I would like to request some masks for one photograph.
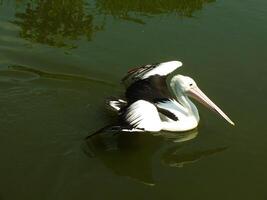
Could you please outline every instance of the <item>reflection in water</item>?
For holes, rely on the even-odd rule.
[[[173,147],[169,149],[163,154],[162,160],[163,164],[167,165],[171,167],[182,167],[186,164],[193,163],[197,161],[206,156],[212,155],[225,150],[228,148],[226,147],[222,147],[211,149],[199,151],[197,151],[186,153],[182,153],[178,151],[176,147]]]
[[[16,13],[16,20],[13,22],[21,27],[20,36],[33,42],[46,44],[51,46],[76,48],[75,44],[69,42],[79,39],[79,37],[85,36],[90,41],[93,35],[96,31],[103,30],[107,15],[110,15],[114,17],[143,24],[146,23],[141,19],[135,17],[138,13],[144,16],[171,13],[181,16],[191,17],[196,10],[202,9],[203,5],[207,3],[213,2],[216,0],[164,0],[166,1],[158,0],[153,1],[147,0],[138,0],[134,1],[130,0],[98,0],[86,2],[85,0],[78,0],[74,1],[68,0],[38,0],[34,1],[28,1],[25,11]],[[100,21],[100,25],[96,25],[96,21]]]
[[[96,157],[99,159],[116,174],[120,176],[126,176],[134,179],[149,185],[155,185],[152,172],[152,159],[157,152],[161,153],[160,159],[163,164],[172,167],[180,167],[188,163],[193,163],[202,158],[225,150],[227,148],[219,148],[204,150],[188,150],[184,151],[185,147],[181,142],[192,139],[197,136],[197,130],[184,133],[168,134],[167,132],[163,132],[159,137],[148,133],[144,134],[144,133],[129,134],[125,133],[114,135],[107,133],[100,134],[87,140],[84,150],[89,157]]]
[[[202,9],[203,5],[207,3],[213,2],[216,0],[163,0],[153,0],[155,1],[147,0],[134,0],[136,1],[128,0],[96,0],[97,7],[100,12],[127,19],[129,16],[130,12],[132,12],[150,15],[173,13],[182,16],[191,17],[194,11]]]
[[[190,131],[184,132],[178,132],[180,133],[175,132],[161,131],[157,133],[153,133],[154,136],[162,136],[162,137],[177,143],[178,142],[183,142],[194,139],[197,135],[198,133],[197,129],[195,129]]]
[[[67,44],[69,40],[77,40],[81,36],[86,36],[87,40],[91,40],[93,32],[101,28],[93,25],[93,16],[87,13],[84,0],[78,0],[74,1],[70,0],[40,0],[36,1],[28,1],[25,11],[16,13],[17,20],[13,22],[21,27],[20,36],[33,42],[42,43],[57,47],[68,46]],[[75,47],[73,43],[71,47]]]

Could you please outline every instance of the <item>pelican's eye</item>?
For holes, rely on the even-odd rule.
[[[193,86],[193,83],[190,83],[189,86]]]

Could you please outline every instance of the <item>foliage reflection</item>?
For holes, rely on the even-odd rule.
[[[27,1],[26,7],[23,12],[17,12],[14,23],[21,27],[20,35],[21,37],[36,43],[43,43],[51,46],[75,48],[76,46],[73,42],[82,37],[86,37],[88,41],[92,40],[93,34],[99,30],[103,30],[106,19],[106,16],[112,15],[113,17],[144,24],[144,16],[150,15],[169,14],[175,14],[180,16],[191,17],[195,11],[200,10],[207,3],[214,2],[215,0],[164,0],[157,0],[153,1],[149,0],[138,0],[134,1],[130,0],[98,0],[92,1],[78,0],[74,1],[68,0],[37,0],[35,1]],[[100,22],[99,25],[95,22]]]
[[[24,38],[28,39],[34,42],[47,44],[53,46],[61,47],[67,45],[66,41],[73,40],[77,40],[81,36],[86,36],[87,40],[91,40],[93,32],[99,29],[99,27],[93,25],[93,16],[85,10],[85,2],[82,0],[70,1],[72,0],[39,0],[35,2],[30,1],[26,7],[25,12],[20,12],[16,13],[16,18],[15,23],[21,27],[20,36]]]
[[[154,1],[148,0],[134,0],[136,1],[130,0],[96,0],[98,10],[102,13],[110,14],[114,16],[124,17],[128,16],[130,12],[140,13],[148,15],[156,15],[160,14],[173,13],[182,16],[191,17],[193,13],[198,10],[202,9],[203,5],[207,3],[213,2],[216,0],[152,0]]]

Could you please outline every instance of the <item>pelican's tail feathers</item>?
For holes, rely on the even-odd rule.
[[[113,97],[111,97],[106,100],[106,104],[107,108],[113,111],[118,112],[127,105],[127,101],[125,101],[125,100]]]

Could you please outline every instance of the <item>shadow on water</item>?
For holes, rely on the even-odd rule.
[[[106,16],[111,16],[125,20],[141,24],[145,24],[144,16],[158,15],[163,14],[174,14],[185,17],[192,17],[194,12],[203,8],[205,4],[216,1],[214,0],[164,0],[166,1],[158,0],[151,2],[151,0],[138,0],[134,1],[130,0],[99,0],[91,1],[79,0],[75,1],[67,0],[39,0],[35,1],[27,1],[26,7],[24,11],[18,11],[15,16],[17,18],[12,22],[20,27],[20,37],[24,38],[32,42],[46,44],[52,46],[59,47],[76,48],[74,41],[82,37],[86,37],[88,41],[92,40],[94,33],[98,31],[103,30],[106,23]],[[138,14],[141,19],[135,16]]]
[[[153,176],[153,167],[152,165],[153,157],[157,154],[163,165],[170,167],[182,167],[190,163],[194,163],[203,158],[223,151],[227,149],[227,147],[223,147],[201,150],[196,150],[188,148],[185,142],[195,138],[198,133],[196,129],[192,131],[183,133],[178,133],[162,132],[156,135],[148,133],[139,133],[133,134],[123,133],[115,135],[108,133],[103,133],[87,140],[82,148],[89,157],[95,157],[101,160],[105,166],[112,170],[113,173],[120,176],[126,176],[148,185],[156,185]]]

